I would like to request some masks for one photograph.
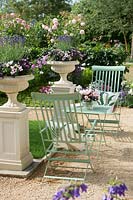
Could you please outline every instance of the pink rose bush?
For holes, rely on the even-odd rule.
[[[59,18],[54,18],[47,23],[48,24],[44,23],[41,25],[43,30],[44,30],[46,35],[47,35],[47,39],[49,40],[49,44],[50,46],[54,44],[55,45],[57,45],[58,42],[59,44],[58,37],[63,36],[68,36],[72,37],[72,39],[76,41],[76,46],[79,41],[80,40],[84,37],[85,33],[84,26],[85,28],[85,23],[83,19],[82,15],[78,15],[76,16],[73,14],[67,15],[66,13],[62,13],[61,17],[58,19]]]
[[[62,61],[74,61],[79,60],[79,61],[83,59],[83,55],[81,51],[79,50],[78,49],[78,45],[80,42],[84,37],[85,33],[84,29],[85,23],[82,16],[80,15],[76,16],[72,14],[70,15],[65,14],[67,13],[62,13],[61,18],[55,18],[48,20],[47,24],[46,22],[41,24],[41,27],[44,32],[45,37],[46,37],[48,42],[49,50],[42,55],[42,57],[45,56],[47,56],[47,60]],[[39,59],[34,67],[38,66],[38,61],[39,63],[42,59],[43,58],[39,58]]]
[[[31,27],[30,24],[27,23],[24,19],[20,18],[17,14],[13,13],[9,13],[11,14],[3,14],[1,17],[1,21],[2,31],[3,29],[5,33],[6,32],[7,35],[15,35],[26,36],[24,35],[28,32],[26,31],[29,31]]]

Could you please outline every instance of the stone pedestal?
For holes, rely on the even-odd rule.
[[[0,111],[0,170],[12,170],[21,171],[28,167],[33,161],[33,157],[29,151],[29,128],[28,115],[29,109],[26,108],[22,111],[16,112]]]
[[[75,85],[74,84],[70,86],[64,86],[63,83],[61,87],[61,85],[59,86],[57,86],[53,85],[52,87],[52,91],[53,89],[54,93],[60,93],[58,94],[65,93],[74,93],[75,87]]]

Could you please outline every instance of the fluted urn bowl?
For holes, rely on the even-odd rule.
[[[32,75],[22,75],[24,76],[20,76],[12,77],[8,76],[0,79],[0,91],[5,92],[8,98],[8,101],[4,104],[1,107],[0,105],[0,110],[13,111],[20,111],[26,108],[26,105],[21,103],[17,101],[17,96],[19,92],[24,90],[29,87],[29,83],[28,81],[33,79],[35,77]]]
[[[61,87],[66,86],[64,87],[68,86],[72,86],[73,84],[72,82],[67,80],[67,76],[70,72],[74,71],[75,67],[75,65],[77,65],[80,63],[77,61],[49,61],[46,63],[50,65],[52,70],[60,75],[60,80],[55,82],[54,83],[55,86],[63,86]]]

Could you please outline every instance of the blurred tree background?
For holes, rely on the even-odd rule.
[[[131,59],[133,56],[133,1],[131,0],[78,0],[73,5],[73,0],[1,0],[0,4],[1,12],[7,12],[9,13],[14,12],[18,14],[22,18],[28,21],[38,21],[43,19],[49,16],[56,16],[60,15],[60,12],[65,11],[72,12],[76,14],[80,13],[84,16],[86,24],[86,40],[96,40],[100,41],[105,42],[112,40],[112,42],[118,40],[125,45],[126,52],[130,52]]]

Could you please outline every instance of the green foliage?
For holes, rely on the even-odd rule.
[[[114,47],[106,47],[105,45],[99,44],[97,44],[93,47],[92,47],[89,45],[84,46],[84,49],[86,53],[86,55],[84,59],[84,66],[88,66],[97,65],[113,66],[120,65],[126,60],[127,54],[122,46]]]
[[[103,105],[104,105],[104,97],[103,99],[104,92],[101,92],[100,94],[100,98],[98,102],[97,100],[98,104]]]
[[[133,108],[133,95],[129,95],[131,94],[127,95],[126,100],[127,105],[129,108]]]
[[[85,19],[86,25],[87,36],[89,36],[85,39],[88,39],[100,41],[106,36],[108,40],[112,39],[112,35],[115,31],[116,34],[115,39],[120,39],[119,35],[122,34],[123,36],[122,42],[124,41],[126,49],[127,51],[127,41],[129,41],[129,36],[133,31],[133,25],[132,27],[133,21],[133,1],[131,0],[99,0],[94,0],[96,1],[90,0],[80,0],[73,8],[73,12],[77,14],[78,13],[82,13]]]
[[[27,35],[26,36],[26,42],[27,46],[31,47],[32,48],[39,48],[48,47],[48,43],[45,32],[42,28],[42,24],[39,20],[38,23],[36,20],[31,23],[32,24]]]
[[[86,69],[81,68],[80,64],[79,66],[76,66],[75,70],[73,72],[68,75],[68,80],[72,81],[73,83],[77,85],[81,85],[83,88],[88,87],[91,82],[92,76],[92,70],[89,68],[84,68]]]
[[[6,94],[0,91],[0,105],[2,105],[7,102],[7,98]]]
[[[115,95],[113,95],[108,98],[108,102],[107,103],[108,103],[108,105],[110,105],[110,106],[114,105],[114,102],[111,102],[114,96],[115,97]],[[110,103],[111,102],[111,103]]]
[[[91,83],[92,77],[92,70],[90,68],[86,68],[82,71],[81,78],[81,85],[84,87],[89,87],[87,86]]]
[[[30,87],[34,89],[35,86],[39,86],[39,87],[47,85],[49,81],[53,82],[58,79],[59,75],[51,70],[50,66],[44,65],[41,69],[41,71],[39,71],[37,67],[37,69],[35,69],[34,73],[35,77],[33,81],[31,83]]]
[[[51,13],[53,15],[57,15],[61,12],[65,10],[71,11],[71,7],[69,3],[72,1],[70,0],[35,0],[37,1],[33,0],[29,1],[30,0],[20,0],[22,1],[14,0],[10,0],[7,5],[8,10],[12,10],[12,11],[17,13],[25,19],[29,19],[30,20],[34,19],[38,20],[43,18]]]
[[[42,56],[42,54],[44,50],[43,48],[33,46],[28,48],[28,52],[26,53],[28,53],[28,57],[32,60],[33,60],[37,59],[41,54]]]
[[[30,28],[30,26],[24,19],[20,18],[17,14],[13,13],[8,14],[6,13],[7,14],[2,14],[1,18],[1,22],[0,27],[1,35],[7,35],[12,36],[16,35],[23,36],[27,37],[25,36],[27,35]]]
[[[3,63],[10,61],[16,61],[21,59],[25,54],[25,49],[22,43],[20,42],[12,44],[11,45],[10,41],[8,41],[4,43],[2,44],[4,45],[0,45],[0,62]]]

